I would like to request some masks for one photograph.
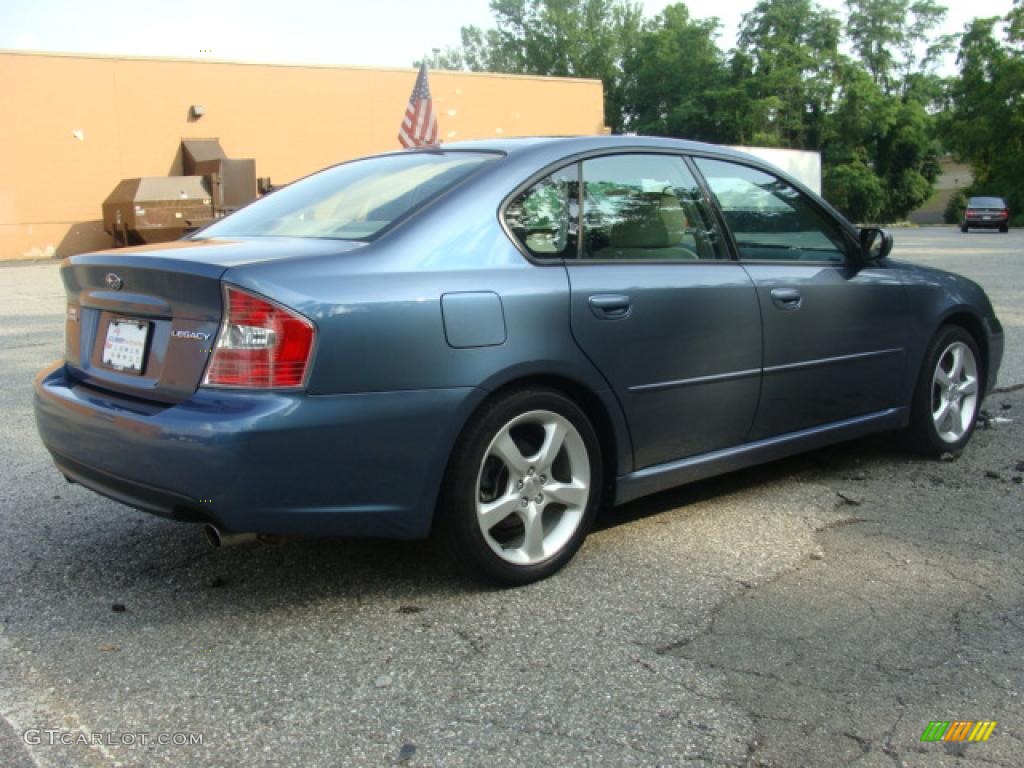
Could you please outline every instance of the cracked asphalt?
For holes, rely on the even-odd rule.
[[[60,352],[63,293],[53,264],[0,267],[0,414],[0,766],[524,766],[1019,766],[1024,737],[1024,426],[1024,233],[964,235],[944,229],[897,231],[896,256],[958,270],[985,284],[1009,335],[1002,387],[984,406],[996,420],[953,462],[926,461],[898,451],[891,436],[875,437],[670,491],[606,513],[572,566],[546,582],[511,591],[489,590],[461,581],[422,543],[313,540],[209,550],[198,529],[161,520],[107,501],[60,479],[34,433],[30,377]],[[989,742],[968,745],[924,744],[919,737],[930,720],[998,720]],[[142,745],[160,733],[202,734],[202,745]],[[26,744],[27,729],[57,729],[70,744]],[[86,744],[79,734],[95,733],[137,742]]]

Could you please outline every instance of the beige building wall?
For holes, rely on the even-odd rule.
[[[908,218],[911,222],[921,225],[934,225],[943,224],[945,211],[951,199],[957,190],[965,189],[973,183],[973,171],[969,165],[958,163],[949,156],[940,158],[941,175],[937,178],[933,194],[919,209],[909,214]]]
[[[217,137],[229,157],[255,157],[257,175],[281,184],[337,162],[370,153],[400,149],[396,135],[417,73],[413,70],[277,65],[200,61],[0,52],[0,154],[0,259],[60,257],[110,245],[110,239],[101,228],[101,203],[121,178],[181,174],[180,139]],[[600,81],[431,71],[430,83],[442,141],[509,136],[601,133],[603,121],[603,95]],[[191,121],[190,105],[202,104],[206,115]]]

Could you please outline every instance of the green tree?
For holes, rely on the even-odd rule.
[[[1021,0],[1014,0],[1014,8],[1008,13],[1007,20],[1009,22],[1008,35],[1008,40],[1015,43],[1021,43],[1024,39],[1024,2]]]
[[[810,0],[760,0],[751,12],[744,15],[739,37],[738,56],[733,59],[733,70],[750,99],[751,114],[757,119],[757,126],[748,139],[757,144],[793,148],[818,149],[822,146],[826,116],[831,110],[837,69],[840,59],[838,48],[841,30],[839,21],[834,14],[821,8]]]
[[[939,144],[936,137],[935,118],[918,98],[885,93],[867,70],[851,62],[842,69],[836,107],[830,120],[829,137],[823,152],[823,189],[827,198],[855,221],[892,221],[904,219],[931,196],[935,179],[939,176]]]
[[[951,109],[944,121],[947,144],[962,159],[971,164],[975,177],[971,192],[1006,197],[1013,212],[1020,214],[1024,209],[1024,46],[1024,3],[1016,0],[1013,9],[1005,19],[992,18],[976,19],[969,24],[961,40],[958,58],[961,76],[952,82],[950,91]],[[1007,21],[1005,32],[999,35],[996,28],[1000,21]]]
[[[867,71],[849,61],[841,70],[835,110],[829,120],[829,135],[823,151],[823,191],[826,198],[853,220],[861,222],[880,221],[886,205],[886,189],[876,170],[877,147],[881,137],[892,128],[895,117],[891,109],[891,105]]]
[[[912,74],[930,68],[943,55],[952,49],[952,40],[947,37],[933,38],[933,32],[944,19],[947,9],[931,0],[846,0],[848,15],[846,34],[856,54],[875,82],[886,94],[891,93],[907,82]],[[920,49],[925,51],[923,58],[917,58]]]
[[[856,222],[872,222],[881,220],[886,196],[882,181],[862,157],[856,157],[848,162],[826,166],[823,176],[823,190],[827,198],[833,205]]]
[[[967,206],[967,197],[963,191],[958,189],[954,191],[946,205],[943,215],[945,224],[958,224],[962,222],[963,216]]]
[[[669,7],[644,25],[634,47],[626,55],[624,62],[623,106],[626,112],[623,121],[630,130],[643,134],[682,137],[718,142],[734,140],[729,124],[732,115],[729,109],[728,75],[724,55],[715,42],[721,28],[717,19],[694,20],[685,4],[680,3]]]
[[[823,186],[826,196],[853,219],[860,221],[890,221],[903,219],[930,198],[938,171],[939,148],[934,113],[944,100],[944,84],[931,70],[933,61],[948,44],[941,38],[933,38],[934,27],[943,19],[946,10],[930,0],[847,0],[848,18],[845,33],[854,55],[840,63],[835,108],[829,119],[828,135],[823,147]],[[920,59],[916,52],[927,49]]]
[[[472,26],[461,28],[461,48],[445,50],[439,61],[445,68],[512,73],[595,78],[602,80],[605,88],[605,123],[617,130],[623,130],[623,61],[637,41],[642,19],[639,5],[631,0],[492,0],[490,7],[495,19],[495,27],[485,30]]]

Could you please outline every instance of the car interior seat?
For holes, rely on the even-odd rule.
[[[609,235],[608,254],[600,254],[605,257],[630,260],[661,260],[696,259],[698,255],[683,243],[689,224],[687,216],[675,194],[669,192],[637,194],[622,208],[627,218],[613,225]]]

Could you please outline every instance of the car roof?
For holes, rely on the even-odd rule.
[[[726,155],[745,160],[756,159],[745,153],[723,146],[688,140],[658,137],[626,135],[603,135],[599,136],[544,136],[522,137],[443,143],[440,150],[459,150],[498,151],[513,157],[556,150],[567,155],[604,149],[641,148],[696,152],[710,152],[720,155]]]

